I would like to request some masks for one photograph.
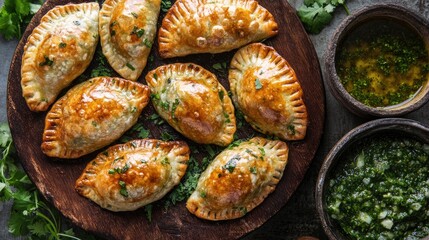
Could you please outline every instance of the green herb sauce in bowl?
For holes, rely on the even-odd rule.
[[[326,234],[331,239],[419,239],[429,236],[429,128],[411,120],[396,118],[385,118],[366,123],[350,131],[335,145],[326,157],[319,174],[316,187],[316,206]]]
[[[324,76],[331,93],[335,98],[354,114],[364,117],[386,117],[401,116],[416,110],[429,100],[429,22],[418,13],[406,8],[393,4],[375,4],[370,6],[366,6],[352,13],[344,19],[334,33],[329,43],[324,56]]]
[[[327,208],[331,218],[335,219],[347,235],[355,239],[363,238],[368,239],[408,239],[416,237],[419,239],[429,234],[429,145],[411,138],[394,135],[380,135],[380,136],[364,139],[351,151],[344,156],[345,160],[339,160],[347,162],[341,171],[329,181],[329,188],[327,194]]]
[[[344,39],[337,56],[336,66],[337,72],[341,82],[349,93],[357,100],[367,105],[374,107],[384,107],[399,104],[411,98],[421,89],[423,84],[427,82],[429,77],[429,61],[428,52],[422,39],[419,35],[410,29],[394,21],[381,19],[366,22],[356,28]]]

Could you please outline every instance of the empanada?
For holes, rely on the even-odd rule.
[[[236,146],[225,150],[218,155],[201,175],[195,190],[189,198],[186,205],[187,209],[198,217],[209,220],[225,220],[238,218],[243,216],[261,203],[275,189],[276,185],[280,180],[288,160],[288,148],[285,142],[274,140],[269,140],[259,137],[255,137]]]
[[[167,58],[199,53],[216,53],[225,52],[240,47],[249,43],[263,40],[277,34],[278,30],[278,26],[274,18],[270,12],[261,6],[254,0],[178,0],[170,9],[162,22],[158,38],[160,57]]]
[[[147,0],[143,1],[127,0],[106,0],[103,4],[99,15],[101,44],[103,52],[113,69],[117,72],[124,78],[134,81],[138,79],[146,65],[149,54],[155,37],[157,26],[157,21],[160,10],[160,4],[161,0]]]
[[[77,158],[101,148],[111,143],[117,139],[126,131],[135,124],[142,110],[148,104],[150,97],[150,89],[145,85],[120,78],[98,77],[89,80],[73,87],[61,98],[53,105],[46,117],[42,143],[41,147],[43,152],[50,157],[69,158]]]
[[[131,211],[158,200],[171,190],[174,186],[178,184],[185,173],[190,152],[188,145],[184,142],[164,142],[159,140],[145,139],[139,139],[123,144],[113,146],[101,153],[93,160],[89,162],[82,174],[76,182],[75,188],[79,194],[90,199],[102,207],[112,211]]]
[[[21,84],[24,97],[30,110],[35,111],[46,111],[51,104],[55,101],[59,93],[66,87],[87,68],[93,57],[98,41],[98,19],[99,7],[98,3],[92,2],[93,3],[71,4],[55,7],[42,17],[40,24],[35,28],[29,37],[25,46],[22,59],[21,76]]]
[[[215,75],[202,67],[194,64],[186,63],[187,64],[176,63],[162,66],[148,73],[146,77],[146,81],[152,92],[152,101],[155,108],[159,115],[163,118],[174,128],[188,138],[198,143],[207,144],[216,144],[221,146],[225,146],[232,142],[234,134],[236,130],[236,121],[232,102],[223,86],[218,81]]]
[[[256,130],[266,134],[272,134],[284,140],[299,140],[305,138],[308,120],[307,119],[307,111],[303,99],[303,92],[296,75],[290,64],[271,47],[265,45],[260,43],[255,43],[244,47],[237,51],[232,60],[229,71],[229,75],[230,89],[232,93],[232,98],[236,107],[243,112],[246,121]]]

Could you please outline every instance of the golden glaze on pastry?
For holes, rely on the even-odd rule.
[[[215,158],[201,175],[195,190],[189,198],[186,205],[187,209],[198,217],[209,220],[225,220],[238,218],[243,216],[261,203],[275,188],[281,178],[288,159],[288,148],[285,142],[269,140],[259,137],[255,137],[232,148],[228,148],[222,152]]]
[[[178,184],[185,173],[190,152],[189,148],[185,142],[165,142],[157,140],[147,139],[141,139],[122,144],[113,146],[101,153],[93,160],[89,163],[77,181],[75,187],[78,193],[90,199],[102,207],[112,211],[131,211],[158,200],[171,190],[174,186]]]
[[[45,154],[51,157],[68,158],[77,158],[101,148],[111,143],[117,139],[126,131],[135,124],[142,110],[148,103],[150,96],[150,92],[148,87],[142,84],[119,78],[102,77],[94,78],[75,86],[56,102],[48,113],[45,120],[45,127],[43,135],[42,150]]]
[[[228,51],[242,46],[249,43],[263,40],[277,34],[278,30],[278,26],[273,17],[268,11],[253,0],[178,0],[170,9],[162,22],[158,38],[160,57],[168,58],[198,53],[218,53]]]
[[[244,113],[245,119],[254,129],[266,134],[272,134],[284,140],[299,140],[305,137],[307,126],[307,111],[303,99],[303,92],[299,82],[294,71],[286,60],[279,55],[273,48],[260,43],[255,43],[244,47],[237,51],[232,60],[229,72],[229,79],[232,98],[236,107]]]
[[[146,77],[146,81],[152,92],[152,101],[157,112],[163,118],[174,128],[188,138],[198,143],[207,144],[214,144],[225,146],[232,142],[234,134],[236,130],[234,110],[232,102],[223,86],[218,81],[215,75],[198,65],[187,63],[186,64],[176,63],[162,66],[148,73]]]
[[[22,59],[21,76],[21,84],[24,97],[30,110],[35,111],[46,111],[51,104],[55,101],[59,93],[66,87],[87,68],[93,57],[98,41],[98,17],[99,7],[98,3],[92,3],[72,4],[55,7],[42,17],[40,24],[35,28],[29,37],[25,46]]]
[[[119,73],[123,77],[130,80],[137,80],[146,65],[149,54],[155,37],[157,26],[157,21],[160,10],[160,4],[161,0],[106,0],[103,4],[99,15],[101,44],[103,52],[113,69]]]

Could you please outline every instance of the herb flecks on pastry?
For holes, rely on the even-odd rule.
[[[170,191],[175,186],[179,183],[186,171],[190,153],[188,145],[184,142],[164,142],[159,140],[147,139],[140,139],[131,141],[125,144],[121,144],[113,146],[101,153],[93,160],[89,163],[77,181],[75,187],[78,193],[90,199],[102,207],[112,211],[132,211],[158,200]]]
[[[118,78],[102,77],[97,77],[89,80],[73,87],[53,105],[46,117],[42,143],[41,147],[43,152],[50,157],[67,158],[77,158],[92,152],[105,146],[116,140],[137,122],[139,115],[150,100],[150,91],[147,86],[136,82]]]
[[[246,121],[256,130],[265,134],[270,134],[278,137],[284,140],[300,140],[305,137],[308,122],[306,106],[303,100],[303,91],[296,75],[290,64],[271,47],[265,45],[260,43],[254,43],[239,49],[232,59],[229,71],[229,79],[233,102],[237,108],[243,112]]]
[[[160,57],[167,58],[182,56],[199,53],[217,53],[229,51],[252,42],[256,42],[268,38],[277,34],[278,30],[278,26],[272,14],[253,0],[178,0],[170,9],[162,22],[158,38]]]
[[[237,146],[228,148],[221,152],[210,164],[200,177],[196,188],[187,201],[186,207],[192,213],[200,218],[216,221],[240,218],[263,202],[268,195],[275,190],[277,184],[280,180],[288,160],[288,148],[285,142],[274,140],[269,140],[260,137],[256,137],[241,143]]]
[[[124,78],[134,81],[138,79],[146,65],[156,33],[157,27],[157,21],[160,10],[161,0],[147,0],[143,1],[129,0],[106,0],[103,4],[99,15],[101,44],[103,52],[113,69],[117,72]]]
[[[236,130],[236,121],[232,102],[225,89],[218,81],[215,75],[202,67],[191,63],[177,63],[175,64],[165,65],[149,72],[146,77],[146,81],[151,90],[152,100],[154,106],[159,115],[181,134],[198,143],[205,144],[213,144],[225,146],[232,142],[234,134]]]
[[[43,16],[40,23],[33,31],[29,37],[25,46],[22,59],[21,76],[21,83],[23,94],[27,104],[31,111],[46,111],[51,104],[55,101],[59,93],[66,87],[76,78],[85,71],[92,59],[98,42],[98,22],[99,4],[95,3],[70,4],[53,8]]]

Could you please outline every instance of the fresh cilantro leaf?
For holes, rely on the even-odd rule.
[[[37,221],[33,223],[28,225],[28,228],[31,233],[31,235],[35,235],[39,237],[41,237],[45,236],[48,231],[49,233],[49,231],[45,222],[39,221]]]
[[[165,12],[169,12],[167,11],[171,8],[172,4],[170,0],[162,0],[161,3],[161,11],[165,13]]]
[[[4,148],[7,147],[8,142],[11,141],[11,136],[9,128],[7,124],[8,123],[1,123],[0,126],[0,147]]]
[[[348,8],[345,4],[345,0],[305,0],[303,5],[299,8],[297,12],[300,19],[307,31],[314,34],[318,33],[332,20],[333,14],[335,10],[338,5],[342,5],[348,14],[349,14]]]
[[[0,35],[2,35],[4,39],[9,40],[14,39],[20,39],[23,31],[29,22],[36,11],[40,8],[41,4],[40,2],[34,3],[34,0],[5,0],[4,4],[0,10]]]
[[[30,14],[30,3],[28,1],[24,0],[15,0],[15,9],[16,13],[20,15],[25,15],[23,16]]]
[[[325,11],[329,13],[330,14],[334,12],[335,8],[335,6],[331,4],[329,4],[324,7]]]
[[[28,236],[32,239],[61,239],[65,238],[80,239],[75,237],[72,231],[61,232],[61,220],[59,212],[52,206],[43,200],[40,194],[21,167],[18,164],[16,154],[8,125],[5,123],[0,123],[0,151],[1,155],[0,168],[0,201],[6,201],[13,200],[13,204],[11,210],[8,223],[8,229],[11,234],[15,236]],[[91,238],[85,235],[85,239],[91,239]]]
[[[298,11],[298,15],[303,23],[306,29],[311,33],[319,33],[323,28],[323,27],[331,21],[332,17],[324,8],[317,3],[316,2],[311,6],[307,6],[303,5]]]

